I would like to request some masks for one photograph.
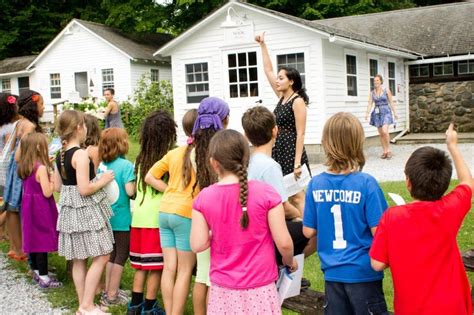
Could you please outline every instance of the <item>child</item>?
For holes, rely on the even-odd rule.
[[[87,132],[83,113],[71,110],[66,110],[60,115],[58,123],[58,131],[63,146],[56,159],[55,180],[55,191],[61,191],[59,204],[61,205],[57,227],[59,234],[58,254],[69,260],[73,260],[73,268],[72,272],[79,303],[79,314],[105,314],[93,302],[96,289],[105,266],[113,249],[113,236],[109,220],[112,214],[107,198],[107,194],[102,188],[114,179],[114,172],[106,171],[99,179],[95,179],[94,166],[86,151],[80,148],[86,137]],[[86,262],[88,257],[94,257],[88,271]]]
[[[326,308],[327,314],[388,314],[382,287],[383,272],[374,272],[370,267],[369,251],[375,231],[381,216],[387,205],[380,187],[373,177],[360,171],[365,163],[363,145],[365,138],[363,128],[358,119],[353,114],[340,112],[328,119],[323,130],[322,143],[326,156],[327,171],[313,177],[308,186],[303,221],[303,233],[308,239],[317,235],[317,248],[325,280]]]
[[[470,288],[457,243],[456,237],[464,219],[471,207],[472,189],[473,184],[470,172],[457,146],[457,134],[451,123],[446,133],[447,148],[452,157],[460,183],[456,187],[452,192],[443,197],[450,183],[452,171],[451,161],[443,151],[430,147],[419,148],[408,158],[405,168],[407,190],[416,201],[406,205],[392,207],[384,213],[377,230],[370,253],[373,268],[380,271],[389,267],[391,271],[394,288],[394,309],[396,314],[421,314],[440,315],[445,314],[472,315],[472,308]]]
[[[207,314],[281,314],[275,282],[278,278],[273,239],[282,255],[284,264],[290,267],[291,271],[298,269],[293,256],[292,242],[284,221],[284,212],[279,194],[269,185],[256,181],[247,182],[247,170],[249,155],[248,143],[241,134],[234,130],[221,130],[212,139],[208,150],[212,167],[219,177],[219,182],[202,190],[193,204],[191,243],[193,251],[198,252],[211,248],[211,269],[210,273],[211,283]],[[212,238],[209,236],[212,229]]]
[[[256,106],[246,111],[242,117],[242,125],[246,136],[254,148],[253,153],[250,158],[248,173],[248,178],[265,182],[273,187],[279,194],[282,199],[285,212],[286,224],[293,242],[295,256],[304,252],[305,258],[314,253],[316,249],[316,239],[309,240],[303,235],[302,228],[301,214],[298,209],[289,202],[283,181],[283,174],[280,166],[271,156],[278,130],[276,123],[275,115],[264,106]],[[281,257],[277,251],[277,263],[281,266]],[[304,279],[307,284],[308,280]]]
[[[207,151],[208,143],[216,131],[226,126],[228,121],[229,107],[223,100],[213,97],[209,97],[202,100],[198,110],[198,116],[193,128],[193,143],[172,150],[151,168],[145,179],[148,184],[160,191],[165,191],[160,206],[160,236],[164,257],[164,267],[161,287],[166,314],[183,314],[191,280],[192,271],[196,262],[196,255],[192,252],[189,242],[191,223],[192,200],[198,194],[201,188],[205,187],[216,180],[215,174],[209,169]],[[196,315],[205,310],[206,284],[204,290],[193,290],[193,295],[198,291],[201,303],[194,310]],[[208,271],[200,272],[198,262],[198,270],[196,278],[197,283],[206,283]],[[163,182],[162,177],[169,172],[169,179],[168,184]],[[190,158],[195,154],[195,159]],[[196,166],[193,166],[193,159]]]
[[[118,196],[113,196],[109,195],[109,200],[112,196],[116,198],[111,205],[113,214],[110,220],[115,241],[109,262],[106,267],[105,293],[102,297],[101,302],[102,306],[108,306],[124,304],[128,303],[128,298],[125,294],[120,295],[119,290],[123,267],[128,259],[129,252],[130,236],[131,213],[130,206],[130,199],[135,193],[135,177],[133,164],[125,158],[129,148],[128,139],[128,135],[124,129],[112,127],[107,129],[102,132],[99,144],[99,157],[102,161],[99,167],[99,173],[108,170],[113,171],[118,189]]]
[[[21,214],[23,245],[23,251],[29,254],[33,273],[33,277],[38,283],[41,288],[57,288],[62,287],[62,283],[48,276],[48,253],[57,251],[58,247],[58,235],[56,228],[58,213],[53,195],[54,187],[50,174],[52,170],[48,154],[48,148],[47,137],[41,133],[34,132],[22,138],[20,146],[20,159],[18,163],[18,172],[19,176],[23,181],[23,194],[21,204],[22,213]]]
[[[127,314],[132,315],[149,314],[163,314],[164,312],[157,302],[157,292],[160,287],[161,275],[163,268],[163,256],[160,242],[159,221],[159,208],[163,193],[157,191],[145,182],[146,175],[155,162],[159,161],[176,143],[176,125],[172,116],[166,111],[160,110],[152,113],[146,118],[141,128],[139,143],[140,149],[135,164],[135,172],[137,179],[137,193],[133,208],[130,237],[130,255],[131,265],[135,270],[132,291],[132,295]],[[145,300],[143,300],[145,282],[147,287]]]
[[[97,170],[100,162],[99,153],[99,149],[98,149],[101,132],[98,121],[96,117],[86,113],[85,118],[85,122],[87,129],[87,135],[85,141],[83,145],[89,156],[92,160],[94,164],[94,170]]]
[[[26,135],[35,131],[40,132],[42,131],[38,118],[42,117],[44,109],[44,104],[42,96],[37,92],[30,90],[24,90],[17,99],[18,111],[18,115],[15,115],[14,120],[16,124],[14,131],[11,135],[12,139],[12,153],[5,184],[4,199],[4,208],[7,212],[6,219],[6,223],[9,235],[12,250],[7,255],[15,260],[26,261],[27,257],[22,251],[22,247],[20,210],[22,193],[22,182],[18,175],[17,168],[17,164],[19,160],[20,152],[18,149],[21,138]]]

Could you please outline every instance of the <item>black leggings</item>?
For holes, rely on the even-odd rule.
[[[39,275],[44,276],[48,275],[48,253],[31,253],[29,254],[31,261],[31,266],[33,270],[37,270],[39,271]]]

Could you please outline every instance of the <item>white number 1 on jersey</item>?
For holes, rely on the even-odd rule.
[[[341,205],[337,204],[331,207],[331,213],[333,214],[334,218],[335,235],[335,239],[333,242],[333,248],[336,249],[344,249],[347,247],[347,243],[343,236],[343,226],[341,210]]]

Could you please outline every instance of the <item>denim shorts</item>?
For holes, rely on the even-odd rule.
[[[164,248],[175,248],[181,251],[191,251],[190,242],[191,219],[175,214],[164,213],[160,212],[159,215],[160,228],[159,229],[160,233],[161,247]]]
[[[324,306],[324,310],[325,315],[343,314],[366,315],[389,315],[383,291],[382,280],[359,283],[343,283],[339,282],[325,281],[325,297],[326,301]]]

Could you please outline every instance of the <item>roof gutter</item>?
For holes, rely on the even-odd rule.
[[[0,77],[8,77],[21,75],[25,74],[29,74],[35,71],[35,68],[32,69],[19,71],[6,73],[0,73]]]
[[[447,62],[465,60],[473,60],[474,58],[474,54],[469,53],[465,55],[450,56],[448,55],[445,57],[430,58],[426,59],[423,58],[419,60],[409,61],[405,62],[406,65],[413,65],[426,64],[443,62]]]

